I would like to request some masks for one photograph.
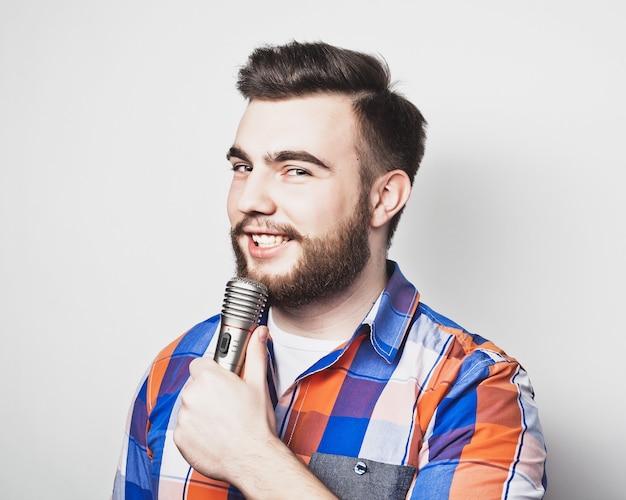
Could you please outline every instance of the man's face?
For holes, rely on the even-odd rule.
[[[369,259],[369,232],[370,222],[369,193],[362,190],[359,172],[361,167],[355,146],[356,124],[350,100],[342,96],[321,95],[280,101],[252,101],[243,116],[229,157],[234,173],[228,199],[228,212],[232,229],[232,240],[239,273],[267,284],[273,304],[296,307],[317,299],[329,297],[350,285],[359,274]]]

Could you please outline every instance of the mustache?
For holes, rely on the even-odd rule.
[[[260,228],[265,228],[269,230],[283,234],[289,237],[289,239],[299,241],[303,240],[305,238],[296,230],[292,226],[285,224],[279,224],[266,217],[256,217],[247,215],[233,227],[232,227],[230,232],[232,237],[238,237],[245,234],[244,227],[251,225]]]

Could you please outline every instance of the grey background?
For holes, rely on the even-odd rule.
[[[220,310],[225,282],[233,271],[224,201],[230,176],[225,156],[244,105],[234,89],[236,70],[257,43],[316,39],[384,55],[401,90],[420,107],[430,123],[427,153],[391,254],[420,289],[424,302],[468,328],[493,340],[525,365],[533,381],[549,447],[550,499],[623,499],[626,437],[622,424],[624,330],[620,323],[624,300],[624,140],[626,129],[624,3],[616,1],[417,1],[217,2],[0,0],[0,385],[0,497],[10,499],[103,499],[110,493],[128,407],[140,377],[157,351],[187,328]]]

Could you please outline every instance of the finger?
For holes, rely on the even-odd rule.
[[[189,365],[189,371],[191,379],[196,379],[204,372],[208,370],[212,369],[215,364],[211,359],[207,358],[200,357],[192,360]]]
[[[265,389],[266,385],[267,355],[266,342],[269,331],[267,326],[258,326],[251,336],[247,348],[246,355],[245,370],[242,377],[246,382],[252,385],[256,385]]]

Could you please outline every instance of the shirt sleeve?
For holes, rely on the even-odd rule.
[[[152,500],[151,483],[151,460],[148,452],[147,443],[148,419],[147,394],[148,378],[146,373],[140,385],[130,409],[125,431],[123,444],[115,477],[112,496],[112,500]]]
[[[426,432],[420,458],[420,467],[415,481],[410,491],[409,498],[430,500],[479,498],[483,500],[496,499],[542,499],[546,488],[545,463],[546,451],[532,387],[525,371],[516,361],[487,350],[477,350],[463,361],[457,376],[438,406]]]

